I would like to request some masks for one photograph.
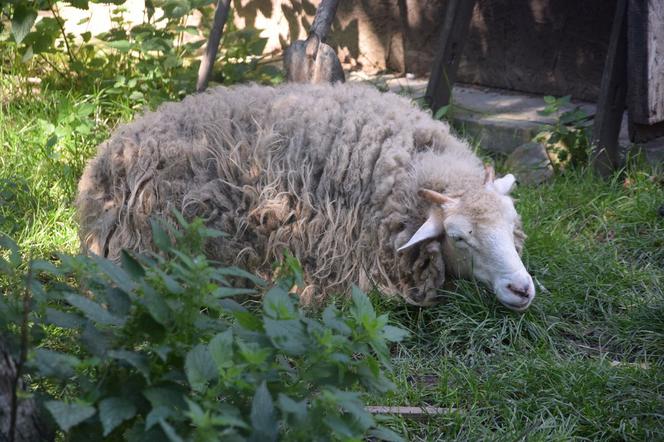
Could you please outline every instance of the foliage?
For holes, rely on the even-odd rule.
[[[577,105],[573,109],[563,111],[563,109],[570,106],[571,95],[558,98],[551,96],[545,96],[544,100],[546,104],[544,110],[537,112],[541,115],[546,116],[556,115],[556,120],[553,124],[545,126],[535,139],[544,143],[552,161],[554,167],[560,168],[566,165],[579,166],[587,164],[591,153],[589,115]]]
[[[10,31],[5,37],[4,46],[13,45],[19,49],[12,59],[0,40],[0,51],[13,62],[29,63],[36,56],[60,75],[60,82],[76,82],[78,88],[90,91],[104,89],[108,94],[125,96],[137,107],[148,105],[153,106],[167,99],[180,98],[194,90],[199,63],[198,58],[205,40],[200,27],[211,24],[212,0],[154,0],[145,2],[144,22],[132,25],[125,18],[125,0],[114,0],[115,7],[111,12],[112,29],[94,36],[89,30],[76,35],[66,32],[65,19],[59,11],[64,5],[86,10],[90,7],[88,0],[72,0],[65,2],[54,2],[50,0],[15,0],[0,7],[1,11],[8,20]],[[260,31],[252,28],[237,30],[229,18],[221,45],[222,49],[219,54],[220,70],[215,79],[229,83],[252,80],[269,83],[281,81],[282,76],[279,70],[264,63],[262,53],[267,40],[259,36]],[[201,14],[201,26],[191,26],[189,20],[194,12]],[[37,13],[42,10],[49,11],[51,16],[37,20]],[[88,17],[77,24],[84,24],[89,21]]]
[[[0,304],[0,325],[3,337],[20,357],[21,349],[30,348],[27,369],[34,391],[69,440],[262,440],[357,440],[368,435],[399,441],[398,435],[378,425],[362,404],[362,391],[380,395],[394,388],[382,370],[389,365],[389,343],[403,339],[405,331],[387,324],[388,315],[377,315],[366,295],[354,288],[350,308],[345,313],[330,305],[318,320],[301,309],[288,289],[298,278],[299,264],[289,259],[279,281],[265,293],[260,312],[243,305],[236,300],[265,291],[266,282],[236,267],[220,267],[201,254],[206,240],[222,234],[205,228],[199,219],[189,223],[177,213],[180,229],[166,222],[153,222],[153,238],[160,252],[142,256],[123,253],[121,267],[99,257],[60,255],[57,265],[47,261],[31,261],[26,275],[18,247],[5,236],[1,239],[0,280],[6,295]]]

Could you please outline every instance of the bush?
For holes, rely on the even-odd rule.
[[[115,7],[111,12],[112,27],[108,31],[95,35],[88,31],[75,35],[65,32],[66,18],[61,15],[59,7],[70,6],[84,10],[89,8],[89,0],[72,0],[64,2],[16,0],[0,7],[0,60],[12,65],[39,60],[32,68],[41,77],[45,77],[44,66],[48,65],[51,73],[56,73],[59,82],[75,83],[77,89],[92,92],[102,89],[112,98],[121,97],[128,100],[137,108],[146,105],[153,107],[164,100],[177,99],[194,91],[201,52],[206,40],[202,29],[211,25],[212,0],[161,0],[145,1],[144,22],[133,26],[125,20],[125,0],[114,0]],[[282,80],[283,74],[273,66],[263,64],[263,52],[267,39],[259,36],[260,30],[249,27],[241,30],[235,29],[231,17],[226,24],[218,59],[221,64],[214,79],[228,84],[251,80],[266,83],[274,83]],[[200,14],[201,26],[190,26],[187,19],[194,13]],[[51,16],[37,20],[39,10],[47,11]]]
[[[260,309],[246,306],[267,289],[266,282],[236,267],[220,267],[201,254],[206,239],[221,234],[205,228],[199,219],[188,224],[179,214],[180,229],[166,223],[153,223],[153,236],[160,253],[138,256],[123,252],[121,267],[99,257],[59,255],[59,262],[32,261],[25,276],[19,251],[8,238],[3,236],[4,258],[0,260],[0,276],[5,294],[0,305],[0,323],[3,339],[12,349],[18,362],[24,349],[30,348],[23,375],[29,375],[32,391],[70,440],[172,440],[358,440],[368,435],[398,441],[398,435],[378,425],[362,404],[362,392],[385,393],[394,387],[383,372],[389,365],[388,343],[403,339],[405,331],[387,324],[387,315],[377,316],[367,296],[354,288],[350,305],[345,313],[330,304],[318,320],[300,308],[289,290],[301,277],[297,263],[288,258],[278,281],[264,295]],[[245,306],[237,301],[238,297],[246,297]]]

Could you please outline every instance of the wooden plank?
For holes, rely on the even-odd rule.
[[[628,103],[631,121],[640,125],[651,125],[664,121],[664,0],[629,0],[628,11],[628,76],[629,88]]]
[[[456,78],[457,71],[464,45],[468,35],[468,31],[476,0],[448,0],[443,23],[440,34],[438,48],[433,63],[425,97],[431,108],[435,111],[449,103],[451,98],[451,91]]]
[[[662,122],[651,124],[643,124],[635,123],[630,116],[629,127],[629,132],[630,140],[635,143],[644,143],[664,136],[664,122]]]
[[[593,129],[592,141],[594,148],[592,158],[595,168],[602,174],[607,174],[616,167],[620,166],[623,160],[619,150],[618,138],[626,104],[627,84],[627,20],[626,16],[627,0],[618,0],[616,7],[609,44],[609,48],[603,72],[599,99]]]
[[[427,406],[422,407],[406,406],[366,406],[365,410],[372,414],[396,414],[407,418],[416,419],[423,419],[438,415],[452,413],[457,410],[454,408],[446,408]]]

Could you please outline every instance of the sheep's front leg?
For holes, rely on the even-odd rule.
[[[429,306],[438,303],[442,300],[440,290],[443,286],[445,279],[445,268],[442,253],[442,247],[438,241],[434,241],[427,244],[423,244],[418,251],[404,254],[400,267],[404,270],[401,280],[401,294],[408,303],[421,306]]]

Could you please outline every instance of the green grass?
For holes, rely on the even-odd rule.
[[[588,171],[569,172],[540,187],[517,190],[518,205],[528,236],[524,260],[536,281],[539,296],[526,314],[515,314],[500,306],[488,291],[471,282],[459,282],[444,304],[423,310],[373,296],[381,312],[389,311],[394,321],[413,332],[411,339],[393,350],[394,374],[399,390],[388,397],[370,398],[371,405],[445,406],[451,412],[424,420],[392,419],[393,427],[403,432],[408,440],[568,440],[573,439],[664,440],[664,218],[658,217],[657,208],[664,203],[664,189],[651,172],[629,171],[631,186],[623,187],[623,179],[601,180]],[[0,230],[11,235],[33,258],[50,256],[54,251],[78,251],[74,206],[76,183],[86,161],[119,121],[130,119],[135,112],[128,104],[100,93],[85,95],[46,89],[37,94],[16,93],[2,102],[0,109]],[[3,77],[0,86],[9,90],[10,79]]]
[[[538,296],[526,314],[514,314],[499,306],[486,290],[468,282],[459,283],[456,292],[449,294],[447,303],[424,311],[388,302],[382,305],[403,326],[411,329],[414,337],[394,353],[399,394],[382,401],[389,405],[429,405],[455,409],[451,413],[421,422],[397,421],[410,440],[574,440],[664,440],[664,218],[658,217],[657,208],[664,203],[664,190],[648,172],[630,172],[631,186],[624,188],[622,179],[601,180],[588,171],[569,172],[540,187],[519,189],[516,195],[528,236],[524,260],[538,285]]]

